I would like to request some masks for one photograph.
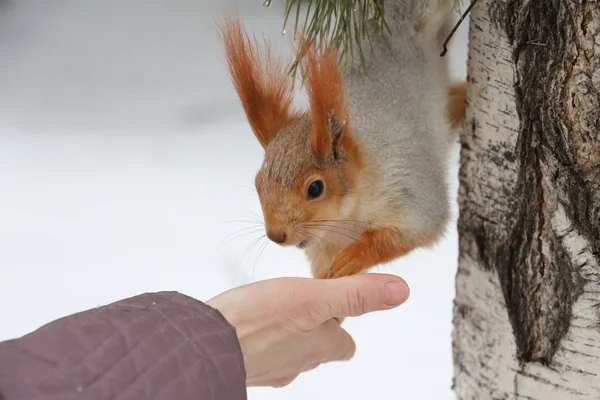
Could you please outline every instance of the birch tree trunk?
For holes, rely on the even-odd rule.
[[[453,341],[455,372],[454,386],[458,399],[561,399],[600,400],[600,2],[579,0],[480,0],[471,12],[468,74],[469,78],[468,110],[462,138],[459,202],[460,255],[455,304]]]

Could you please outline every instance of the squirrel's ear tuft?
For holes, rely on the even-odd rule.
[[[300,63],[309,100],[313,124],[310,139],[310,145],[312,150],[318,157],[323,158],[330,156],[337,157],[341,148],[347,140],[343,140],[344,136],[350,141],[348,130],[348,118],[347,105],[345,101],[341,79],[341,73],[337,61],[336,53],[333,47],[327,45],[317,46],[304,40],[301,45],[300,57],[302,57]]]
[[[264,148],[278,131],[289,122],[292,117],[291,105],[293,92],[292,79],[287,73],[287,69],[283,60],[276,57],[272,54],[270,45],[265,39],[262,51],[256,38],[250,39],[236,14],[230,12],[218,25],[232,81],[251,127],[257,139]]]
[[[343,157],[343,151],[342,147],[341,142],[345,128],[338,120],[332,112],[328,119],[328,133],[331,140],[331,151],[334,159],[337,160]]]

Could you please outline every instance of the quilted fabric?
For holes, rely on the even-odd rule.
[[[0,399],[11,400],[189,400],[246,400],[245,373],[242,354],[235,330],[218,311],[190,297],[174,292],[144,294],[106,306],[90,310],[55,321],[21,338],[0,343]]]

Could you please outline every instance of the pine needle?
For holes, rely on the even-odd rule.
[[[370,31],[367,27],[367,22],[371,21],[375,27],[374,34],[379,35],[391,32],[385,18],[385,0],[286,0],[282,33],[286,32],[287,25],[293,12],[295,12],[293,35],[302,34],[310,41],[320,45],[324,40],[333,45],[338,51],[340,64],[349,57],[352,64],[358,59],[364,72],[366,69],[366,63],[363,49],[361,44],[364,39],[370,40]],[[302,3],[306,3],[306,14],[303,27],[299,25]],[[295,61],[290,70],[292,77],[296,76],[299,63]],[[454,0],[454,8],[459,8],[463,0]],[[264,0],[263,5],[268,8],[273,0]]]
[[[293,29],[294,35],[303,34],[309,41],[321,45],[324,40],[333,45],[338,51],[340,63],[349,57],[353,64],[357,58],[364,70],[366,69],[365,58],[361,44],[362,40],[369,37],[369,31],[366,27],[367,20],[371,19],[375,27],[375,34],[381,35],[385,32],[391,32],[385,20],[385,13],[384,0],[286,0],[284,16],[283,33],[285,33],[294,13]],[[304,26],[299,25],[302,2],[306,3],[306,14],[304,18]],[[298,67],[298,62],[294,62],[290,70],[291,75],[295,77]],[[267,7],[271,4],[271,0],[265,0],[262,5]]]

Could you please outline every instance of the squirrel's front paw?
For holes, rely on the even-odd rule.
[[[329,270],[322,274],[322,278],[329,279],[358,274],[378,264],[391,261],[406,254],[416,247],[414,243],[407,242],[401,232],[396,229],[381,228],[379,229],[368,230],[363,233],[358,241],[343,249],[340,253],[334,260]]]
[[[360,243],[353,243],[342,251],[333,262],[329,270],[326,274],[325,279],[333,279],[358,274],[370,266],[368,259],[369,258],[368,247]]]

